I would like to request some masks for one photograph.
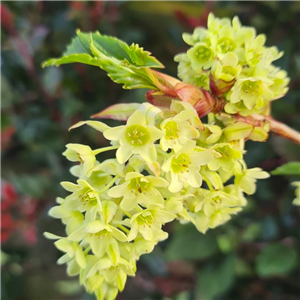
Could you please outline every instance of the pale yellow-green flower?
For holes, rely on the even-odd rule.
[[[69,160],[73,162],[80,162],[82,165],[83,169],[83,173],[88,176],[90,175],[90,172],[96,162],[95,153],[89,146],[78,144],[66,144],[67,150],[63,152],[63,155]]]
[[[163,132],[164,132],[164,136],[160,140],[160,145],[163,150],[166,151],[169,149],[174,149],[175,152],[179,151],[182,146],[184,145],[187,140],[191,140],[197,138],[199,135],[199,131],[193,126],[191,124],[188,120],[192,117],[194,117],[194,113],[190,110],[181,111],[181,112],[175,116],[167,119],[162,122],[160,126]]]
[[[235,174],[235,178],[234,183],[238,186],[246,193],[249,195],[254,194],[256,190],[256,179],[264,179],[269,177],[270,175],[266,172],[261,170],[263,169],[260,168],[254,168],[250,169],[247,169]]]
[[[176,215],[172,213],[162,209],[159,207],[153,206],[140,212],[133,215],[131,219],[124,220],[124,225],[130,225],[131,229],[128,235],[128,240],[131,241],[135,239],[139,233],[142,235],[145,240],[150,241],[156,242],[164,240],[168,237],[168,233],[164,232],[161,228],[163,224],[170,222],[176,218]]]
[[[169,190],[174,193],[180,191],[183,187],[185,183],[193,187],[200,187],[202,183],[202,178],[199,171],[201,166],[206,164],[210,162],[213,158],[213,154],[196,146],[196,142],[189,140],[179,151],[166,160],[162,167],[163,171],[167,172],[167,178],[170,182]]]
[[[145,176],[139,173],[135,172],[128,172],[125,177],[125,182],[119,185],[113,187],[109,190],[108,195],[113,198],[123,198],[120,204],[120,208],[125,211],[130,211],[134,209],[138,204],[142,204],[143,206],[147,207],[151,204],[155,204],[162,207],[164,206],[164,199],[156,187],[164,187],[168,186],[168,182],[164,179],[159,177],[149,176]]]
[[[195,209],[196,214],[194,216],[197,229],[204,233],[210,228],[214,228],[226,222],[231,218],[230,214],[235,214],[241,210],[240,204],[238,199],[234,196],[226,193],[222,191],[211,191],[203,190],[204,197],[199,199],[199,201]]]
[[[242,152],[234,148],[231,144],[227,143],[219,143],[214,146],[211,148],[219,154],[213,159],[213,160],[208,163],[208,168],[213,171],[216,171],[220,169],[220,168],[227,172],[232,172],[232,170],[236,167],[237,163],[238,160],[242,159]]]
[[[253,108],[258,105],[263,108],[272,98],[273,94],[269,87],[273,82],[267,78],[263,78],[249,77],[251,78],[238,79],[234,85],[228,99],[232,103],[237,103],[242,102],[247,108],[249,110],[253,109]]]
[[[126,125],[119,126],[105,130],[103,134],[108,140],[117,141],[121,144],[116,153],[116,156],[119,163],[125,163],[132,155],[137,154],[141,156],[145,161],[150,162],[155,162],[157,157],[157,153],[155,147],[154,142],[163,136],[162,131],[157,128],[152,124],[148,124],[145,114],[138,110],[129,117]]]
[[[199,72],[203,69],[209,69],[212,65],[214,61],[215,55],[215,54],[212,48],[208,46],[204,43],[196,43],[192,48],[187,51],[187,56],[191,62],[191,66],[195,71]]]
[[[212,67],[211,71],[215,79],[220,79],[227,82],[231,81],[236,78],[237,78],[241,70],[241,66],[237,64],[239,62],[238,58],[236,54],[232,52],[228,52],[230,53],[226,53],[221,61],[215,61]]]

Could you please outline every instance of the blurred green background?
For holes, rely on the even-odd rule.
[[[63,236],[64,230],[60,222],[49,217],[46,212],[54,205],[56,196],[66,196],[58,183],[63,180],[74,180],[68,172],[71,165],[62,155],[66,143],[81,143],[96,147],[104,146],[107,142],[94,129],[82,128],[68,132],[68,128],[77,121],[85,120],[109,105],[120,102],[144,102],[145,90],[126,91],[109,79],[104,72],[91,66],[72,64],[57,68],[41,69],[41,62],[51,57],[58,57],[63,52],[78,28],[82,31],[99,31],[104,34],[113,35],[129,43],[135,42],[152,52],[166,67],[165,72],[176,77],[177,65],[173,60],[174,54],[188,50],[181,37],[183,32],[191,32],[195,26],[205,26],[208,13],[212,11],[218,17],[232,17],[238,14],[243,25],[254,26],[258,33],[266,33],[268,46],[275,45],[286,54],[275,63],[287,71],[291,79],[290,90],[284,98],[273,103],[272,116],[298,130],[300,126],[299,91],[300,75],[300,2],[276,1],[249,2],[245,1],[194,2],[152,1],[141,2],[59,1],[1,1],[1,68],[1,106],[2,188],[1,212],[2,270],[1,287],[3,300],[86,300],[94,298],[84,292],[78,283],[78,278],[68,278],[64,266],[55,265],[61,254],[42,234],[46,230]],[[293,176],[274,176],[259,182],[257,193],[249,198],[249,205],[228,223],[203,235],[189,225],[169,224],[165,227],[171,238],[159,244],[152,254],[143,256],[139,262],[136,277],[129,279],[123,293],[118,296],[118,300],[241,300],[300,300],[299,233],[300,216],[298,208],[291,205],[295,190],[289,183],[300,178]],[[299,147],[278,137],[271,136],[266,143],[246,142],[247,153],[246,158],[249,168],[258,166],[269,172],[288,161],[300,161]]]

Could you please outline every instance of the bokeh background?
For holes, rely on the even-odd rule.
[[[46,230],[63,236],[64,230],[59,221],[51,219],[46,213],[54,205],[56,196],[66,196],[58,182],[73,179],[67,170],[72,166],[61,154],[66,143],[81,143],[96,147],[103,146],[107,143],[100,134],[90,128],[82,128],[68,132],[68,128],[78,121],[83,120],[112,104],[122,102],[144,102],[145,90],[126,91],[109,79],[103,71],[94,67],[78,64],[42,69],[41,62],[49,58],[60,56],[78,28],[82,31],[99,31],[104,34],[113,35],[129,43],[135,42],[152,52],[166,67],[165,73],[176,76],[177,65],[173,60],[174,54],[188,50],[181,37],[183,32],[191,32],[195,26],[205,26],[209,11],[220,17],[232,17],[237,14],[244,25],[256,27],[258,33],[266,33],[268,46],[275,45],[286,54],[275,63],[289,73],[291,80],[289,93],[282,99],[274,102],[272,112],[274,117],[296,129],[300,129],[299,89],[300,77],[300,27],[300,2],[276,1],[247,2],[243,1],[196,2],[148,1],[144,2],[58,1],[1,1],[1,101],[2,194],[1,205],[1,234],[2,250],[1,261],[2,273],[1,284],[3,300],[92,300],[93,296],[86,294],[78,283],[78,278],[68,278],[64,266],[57,266],[56,261],[62,254],[42,234]],[[248,198],[249,204],[242,212],[225,225],[201,235],[190,225],[181,226],[175,222],[166,226],[171,238],[159,244],[152,254],[143,256],[139,262],[136,277],[129,279],[124,292],[118,296],[118,300],[241,300],[300,300],[299,255],[300,221],[298,208],[291,205],[295,190],[289,183],[300,178],[289,176],[274,176],[259,182],[257,193]],[[272,136],[264,143],[246,142],[248,167],[261,167],[268,172],[287,162],[300,160],[299,147],[278,137]]]

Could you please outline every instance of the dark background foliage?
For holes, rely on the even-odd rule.
[[[177,64],[173,61],[174,54],[188,50],[181,37],[182,32],[191,32],[195,26],[205,25],[208,13],[212,11],[219,17],[239,16],[243,24],[256,27],[258,33],[266,33],[268,46],[275,45],[286,53],[276,64],[286,70],[291,78],[290,90],[284,98],[273,103],[272,112],[274,117],[296,129],[300,130],[299,96],[300,70],[299,35],[300,3],[284,1],[238,2],[194,2],[150,1],[142,2],[86,1],[53,2],[1,1],[1,65],[2,69],[1,82],[2,116],[1,120],[2,174],[1,228],[2,251],[2,300],[74,300],[93,299],[92,295],[87,295],[78,284],[78,278],[67,278],[64,266],[55,265],[61,253],[41,234],[46,230],[63,236],[63,225],[47,216],[48,209],[54,205],[56,196],[66,196],[58,182],[72,179],[68,171],[71,165],[61,154],[68,142],[88,144],[92,147],[103,146],[107,143],[100,134],[89,128],[82,128],[68,132],[68,128],[77,121],[83,120],[112,104],[120,102],[144,102],[145,90],[126,91],[111,81],[104,72],[94,67],[77,64],[68,65],[58,68],[41,69],[41,62],[51,57],[59,57],[79,27],[83,31],[98,30],[102,33],[115,36],[129,43],[135,42],[152,52],[166,67],[165,72],[176,77]],[[124,292],[117,297],[121,300],[160,300],[164,299],[191,300],[230,300],[234,299],[257,300],[299,300],[299,208],[291,206],[295,190],[289,185],[296,177],[274,176],[258,183],[257,193],[249,198],[249,203],[245,210],[226,224],[203,235],[189,225],[169,224],[166,229],[171,237],[160,245],[152,253],[141,257],[135,279],[130,277]],[[299,160],[299,147],[278,137],[271,136],[266,143],[246,142],[248,167],[261,167],[267,171],[271,171],[286,162]]]

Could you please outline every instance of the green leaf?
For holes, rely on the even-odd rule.
[[[208,233],[204,235],[200,233],[196,230],[194,226],[189,224],[182,226],[177,229],[166,250],[167,259],[172,260],[179,260],[184,259],[188,260],[201,259],[205,259],[213,255],[218,252],[218,248],[216,240],[214,236],[208,232]]]
[[[164,67],[156,58],[152,57],[150,52],[146,51],[138,45],[136,44],[132,44],[129,48],[128,54],[130,57],[130,63],[136,66],[137,67],[145,67],[158,68],[162,68]]]
[[[225,293],[231,286],[233,284],[235,275],[235,267],[234,269],[235,258],[233,255],[229,255],[220,263],[216,264],[212,266],[207,266],[201,269],[198,275],[197,280],[197,293],[198,299],[206,299],[213,300],[215,297]],[[224,297],[221,298],[224,299]]]
[[[265,247],[260,254],[256,257],[256,271],[259,276],[263,277],[283,275],[288,273],[297,266],[297,262],[298,256],[296,249],[278,243],[276,244],[272,244]]]
[[[290,162],[277,168],[270,173],[273,175],[296,175],[300,176],[300,162]]]
[[[156,89],[155,85],[152,84],[150,80],[146,69],[140,69],[130,68],[130,64],[121,61],[114,57],[110,57],[105,55],[101,50],[97,48],[97,44],[95,44],[93,39],[93,35],[91,33],[90,38],[90,48],[95,58],[97,59],[99,67],[107,72],[109,77],[116,83],[123,84],[123,88],[127,89],[138,88],[145,88]]]
[[[122,103],[120,104],[116,104],[111,106],[92,116],[92,118],[105,118],[117,120],[121,121],[125,121],[142,105],[139,103]]]
[[[149,76],[148,68],[163,68],[164,66],[156,59],[150,55],[150,52],[144,50],[134,43],[130,47],[124,42],[114,37],[102,35],[98,32],[92,33],[82,33],[77,30],[77,37],[73,39],[71,45],[69,45],[61,58],[47,60],[42,65],[43,67],[52,66],[58,66],[62,64],[73,63],[77,62],[97,66],[106,71],[108,75],[114,82],[122,84],[125,89],[142,88],[153,89],[157,89],[155,84]]]

